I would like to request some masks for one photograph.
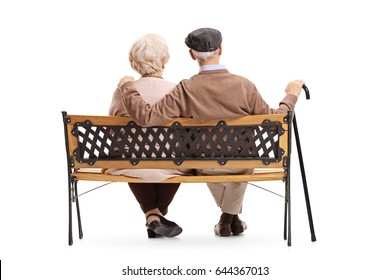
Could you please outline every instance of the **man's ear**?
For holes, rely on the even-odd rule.
[[[189,53],[192,59],[195,60],[196,60],[196,56],[194,54],[191,49],[189,49]]]
[[[222,54],[222,45],[220,45],[218,49],[218,55],[221,56]]]

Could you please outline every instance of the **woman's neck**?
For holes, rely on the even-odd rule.
[[[141,76],[144,78],[149,77],[162,78],[162,72],[155,72],[157,73],[149,74],[145,74]]]

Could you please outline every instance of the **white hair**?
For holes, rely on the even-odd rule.
[[[218,49],[214,51],[210,52],[200,52],[193,49],[191,49],[193,53],[197,60],[202,61],[207,61],[209,59],[216,57],[218,54]]]
[[[155,34],[146,34],[137,40],[133,42],[133,43],[129,52],[129,60],[132,67],[136,71],[142,75],[147,75],[154,74],[157,72],[162,72],[166,63],[167,63],[170,57],[168,47],[166,43],[164,38],[159,35]]]

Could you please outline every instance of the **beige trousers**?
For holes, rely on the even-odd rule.
[[[242,209],[243,201],[247,185],[247,182],[227,182],[225,183],[207,183],[209,189],[214,198],[215,202],[222,212],[230,214],[238,214],[242,213]],[[197,175],[219,175],[240,174],[253,174],[254,169],[197,169],[196,172]]]

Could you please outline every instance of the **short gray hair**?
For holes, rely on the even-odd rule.
[[[151,75],[157,72],[162,72],[165,65],[168,61],[170,57],[168,47],[166,43],[164,38],[159,35],[155,34],[147,34],[134,41],[129,52],[129,60],[132,68],[140,74],[143,75]]]
[[[215,57],[218,55],[218,49],[214,51],[210,52],[200,52],[193,49],[191,49],[193,53],[197,60],[202,61],[202,62]]]

